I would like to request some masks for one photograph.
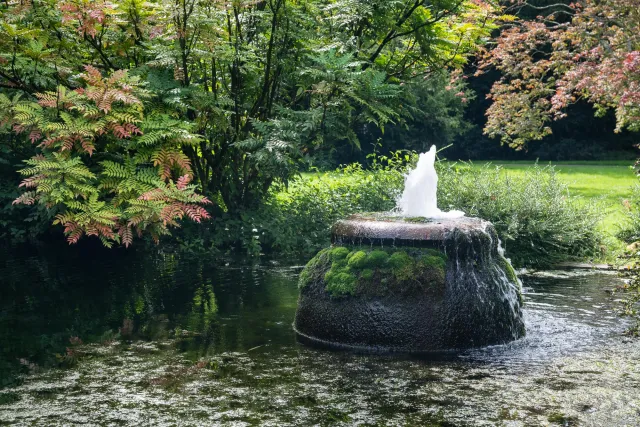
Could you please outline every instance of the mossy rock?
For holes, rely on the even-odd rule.
[[[298,285],[300,290],[319,278],[318,276],[323,274],[324,270],[328,267],[330,261],[331,247],[318,252],[315,257],[310,260],[300,274]]]
[[[347,247],[339,246],[323,250],[311,260],[300,275],[300,289],[315,281],[321,281],[324,288],[333,297],[344,297],[353,295],[374,296],[382,296],[390,294],[410,294],[418,292],[430,292],[441,290],[444,286],[447,255],[435,249],[423,248],[403,248],[406,250],[394,250],[394,248],[358,249],[351,250]]]

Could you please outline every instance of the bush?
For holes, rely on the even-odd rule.
[[[532,166],[526,173],[517,175],[506,174],[496,166],[473,167],[467,164],[441,162],[437,166],[439,177],[439,204],[442,209],[460,209],[470,216],[477,216],[491,221],[495,226],[506,250],[514,265],[544,267],[565,260],[599,256],[600,238],[596,226],[601,216],[598,207],[570,194],[566,185],[559,181],[552,167]],[[404,174],[416,156],[399,152],[389,157],[371,157],[372,165],[368,171],[356,164],[332,173],[298,178],[285,187],[274,189],[264,206],[259,211],[245,212],[240,219],[217,219],[204,225],[209,237],[208,244],[224,250],[240,249],[251,254],[266,252],[282,254],[299,254],[306,257],[329,245],[331,225],[337,220],[357,212],[387,211],[393,209],[404,184]],[[362,260],[369,266],[385,260]]]
[[[366,211],[386,211],[394,208],[396,199],[403,186],[405,169],[413,157],[399,152],[388,157],[375,155],[370,157],[371,165],[367,171],[359,164],[349,165],[334,172],[302,176],[285,186],[273,187],[265,203],[257,210],[244,212],[239,218],[228,216],[218,217],[199,226],[187,223],[177,239],[182,248],[186,248],[190,251],[197,251],[201,248],[230,251],[238,250],[254,255],[264,252],[284,254],[299,254],[306,257],[329,245],[331,225],[337,220],[354,213]]]
[[[463,164],[439,164],[439,203],[442,209],[454,208],[463,210],[467,215],[487,219],[493,223],[506,250],[514,265],[544,267],[570,259],[581,259],[599,256],[601,236],[596,227],[603,214],[599,206],[569,193],[567,185],[559,181],[553,167],[534,165],[521,174],[504,173],[500,167],[488,165],[478,168]]]
[[[625,203],[627,209],[626,212],[627,220],[623,229],[618,233],[617,237],[626,242],[630,243],[640,240],[640,185],[636,185],[633,189],[631,197]]]

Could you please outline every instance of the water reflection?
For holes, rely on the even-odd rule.
[[[291,341],[290,333],[280,336],[271,332],[291,323],[297,297],[297,289],[291,286],[291,276],[275,274],[257,265],[219,269],[208,259],[183,260],[173,254],[109,251],[90,245],[77,247],[0,249],[0,343],[0,386],[11,384],[19,373],[60,364],[60,357],[78,336],[84,342],[105,342],[115,339],[138,340],[160,340],[181,337],[185,342],[181,344],[201,354],[231,350],[242,351],[274,341]]]
[[[640,414],[640,343],[620,337],[625,325],[615,315],[613,302],[605,290],[616,285],[615,275],[550,272],[525,277],[527,337],[511,344],[475,350],[438,360],[334,352],[299,346],[291,330],[297,296],[297,267],[258,265],[214,267],[210,260],[186,261],[169,254],[109,253],[94,249],[68,255],[40,253],[4,253],[1,265],[0,337],[2,341],[3,381],[10,385],[0,389],[0,420],[13,424],[63,425],[86,423],[136,425],[527,425],[637,425]],[[66,369],[42,369],[61,362],[51,354],[62,353],[71,345],[78,359]],[[16,377],[14,373],[29,371],[30,365],[19,364],[20,357],[35,365],[36,373]],[[78,336],[84,344],[72,345],[69,338]]]

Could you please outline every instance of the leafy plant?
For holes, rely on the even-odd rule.
[[[535,166],[522,176],[512,176],[497,167],[489,166],[478,168],[466,164],[437,162],[439,176],[439,206],[444,209],[462,209],[468,216],[477,216],[493,222],[510,258],[516,266],[544,267],[566,260],[601,256],[601,235],[596,226],[602,213],[599,207],[569,193],[567,186],[558,180],[552,167]],[[397,199],[403,189],[405,172],[417,161],[414,153],[396,152],[389,156],[371,155],[369,169],[365,169],[359,164],[352,164],[334,172],[301,177],[291,182],[288,187],[274,187],[262,210],[244,212],[241,222],[222,217],[212,220],[213,226],[198,230],[189,227],[183,241],[189,241],[195,238],[220,250],[237,249],[253,254],[266,252],[310,255],[329,244],[331,226],[337,220],[357,212],[389,211],[395,208]]]
[[[569,259],[595,258],[601,256],[601,236],[597,229],[597,224],[603,213],[597,204],[589,203],[570,193],[566,185],[559,181],[553,168],[549,166],[541,167],[537,165],[528,169],[523,175],[514,176],[496,166],[486,165],[480,168],[458,163],[440,164],[438,170],[439,176],[439,203],[442,208],[454,208],[463,210],[468,216],[476,216],[491,221],[495,226],[506,250],[515,265],[545,267]]]
[[[447,69],[461,68],[493,29],[494,4],[482,1],[443,0],[433,3],[412,0],[372,1],[315,0],[302,2],[288,0],[209,2],[190,0],[144,2],[140,1],[36,0],[0,3],[0,93],[6,95],[0,121],[14,121],[23,147],[36,141],[44,152],[25,169],[27,192],[20,200],[27,203],[42,202],[43,206],[62,207],[66,216],[60,218],[72,242],[84,234],[96,234],[107,244],[128,239],[131,232],[146,231],[156,238],[180,217],[203,218],[206,212],[180,204],[206,201],[197,197],[179,198],[196,188],[210,200],[213,215],[235,221],[258,209],[274,187],[286,186],[323,146],[360,148],[360,129],[381,132],[394,123],[399,127],[420,114],[414,94],[415,81],[425,82]],[[190,176],[192,181],[178,189],[179,176]],[[153,180],[150,168],[156,168],[160,179]],[[153,200],[139,197],[143,194],[153,194]]]
[[[120,242],[127,246],[132,243],[134,231],[139,235],[146,231],[156,240],[163,234],[168,234],[168,226],[178,226],[177,220],[185,216],[197,222],[210,216],[199,204],[209,203],[205,197],[195,193],[195,186],[189,184],[192,174],[189,161],[180,150],[181,144],[198,141],[197,137],[189,133],[187,125],[177,126],[170,119],[162,128],[162,133],[158,136],[157,123],[151,122],[149,135],[145,133],[149,122],[144,120],[144,106],[140,98],[146,94],[137,87],[137,79],[131,78],[123,71],[116,72],[105,79],[95,67],[87,66],[81,77],[87,85],[72,91],[60,86],[58,91],[38,94],[38,103],[23,102],[14,107],[15,131],[28,133],[33,143],[38,142],[42,153],[26,161],[27,167],[19,172],[26,177],[19,186],[27,188],[14,202],[28,205],[36,203],[60,210],[53,224],[62,224],[69,243],[76,243],[83,235],[96,236],[107,246]],[[97,151],[104,160],[95,162],[92,155]]]
[[[503,22],[504,26],[494,47],[486,53],[481,66],[486,69],[495,66],[503,75],[493,86],[490,95],[493,103],[487,111],[488,120],[484,130],[490,137],[499,137],[503,143],[520,148],[529,140],[538,140],[551,133],[549,122],[565,117],[568,106],[582,99],[593,105],[597,116],[602,116],[610,109],[615,111],[617,132],[626,130],[640,131],[640,38],[639,33],[640,19],[636,2],[629,0],[585,0],[569,4],[557,3],[533,7],[541,12],[535,19],[515,21],[513,16],[507,16]],[[524,1],[518,1],[514,7],[528,6]]]

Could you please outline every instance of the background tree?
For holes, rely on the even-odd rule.
[[[488,51],[482,63],[483,67],[495,66],[503,75],[492,87],[490,97],[493,102],[487,112],[488,120],[484,131],[489,135],[500,139],[511,146],[519,147],[529,140],[541,139],[552,132],[548,122],[565,117],[567,107],[582,100],[594,105],[597,116],[602,116],[609,110],[615,111],[616,133],[624,130],[639,131],[640,83],[640,17],[637,0],[620,0],[598,1],[586,0],[568,5],[554,4],[549,14],[546,7],[539,7],[542,15],[533,20],[507,22],[502,30],[494,48]]]

